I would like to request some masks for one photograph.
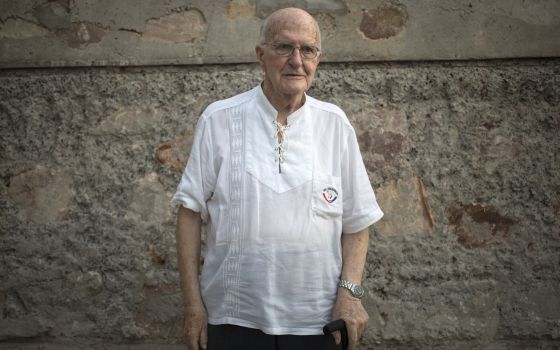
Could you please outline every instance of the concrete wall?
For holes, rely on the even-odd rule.
[[[361,349],[455,348],[460,349],[518,349],[560,346],[560,176],[560,141],[560,60],[445,64],[328,64],[321,67],[312,95],[341,105],[355,125],[369,174],[387,217],[373,229],[365,277],[368,293],[364,302],[372,318]],[[81,342],[98,344],[128,342],[174,344],[180,340],[181,310],[174,242],[174,210],[168,203],[187,157],[197,117],[209,102],[251,88],[261,77],[256,65],[163,68],[18,70],[0,72],[0,176],[0,279],[0,340],[0,349],[39,349],[37,342]],[[33,339],[31,345],[14,345],[20,339]]]
[[[387,217],[373,227],[364,283],[369,291],[364,301],[371,318],[361,349],[558,349],[560,345],[560,145],[560,59],[543,57],[559,56],[559,1],[257,1],[168,1],[162,2],[42,0],[0,1],[0,101],[0,349],[88,349],[180,349],[181,308],[174,240],[174,208],[168,205],[188,156],[197,117],[208,103],[252,88],[262,77],[255,64],[199,64],[251,62],[257,30],[263,17],[277,6],[292,4],[306,7],[317,16],[323,29],[326,64],[321,65],[311,95],[341,105],[355,126],[369,175]],[[106,66],[110,67],[28,69],[55,66]],[[466,60],[510,57],[535,57],[509,60]],[[396,61],[403,60],[464,59],[458,61]]]
[[[560,2],[556,0],[505,0],[493,1],[471,0],[263,0],[170,0],[166,1],[106,0],[87,1],[83,0],[0,0],[0,67],[82,66],[97,65],[143,65],[253,62],[255,45],[262,19],[277,8],[292,5],[304,7],[316,16],[323,31],[325,60],[332,62],[398,60],[484,59],[522,57],[560,57]]]

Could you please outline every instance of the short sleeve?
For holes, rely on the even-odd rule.
[[[383,217],[383,213],[377,202],[376,198],[368,177],[367,173],[359,148],[356,136],[353,127],[350,132],[348,133],[347,140],[347,146],[342,158],[342,170],[343,206],[342,227],[343,233],[356,233],[368,227]]]
[[[215,185],[215,175],[212,164],[213,155],[212,154],[211,131],[203,114],[198,121],[193,142],[187,164],[177,188],[176,192],[172,198],[170,203],[179,204],[195,212],[199,212],[204,223],[207,221],[208,213],[206,202],[211,198]]]

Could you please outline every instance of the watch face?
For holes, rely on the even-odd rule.
[[[364,294],[365,292],[362,286],[357,285],[353,287],[352,293],[355,296],[361,298]]]

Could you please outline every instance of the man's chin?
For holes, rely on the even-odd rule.
[[[295,95],[303,94],[307,89],[307,85],[305,81],[301,81],[299,82],[293,82],[289,84],[284,84],[283,88],[282,86],[282,91],[284,94]]]

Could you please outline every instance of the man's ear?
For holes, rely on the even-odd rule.
[[[255,48],[256,55],[259,65],[263,68],[264,68],[263,63],[264,63],[263,60],[264,51],[261,45],[256,45]]]

